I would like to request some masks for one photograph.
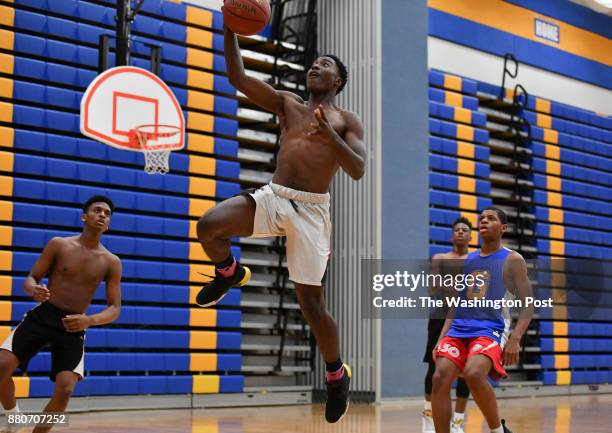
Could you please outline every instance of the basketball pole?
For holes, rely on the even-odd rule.
[[[135,6],[132,10],[131,4],[133,0],[117,0],[116,7],[116,30],[115,34],[116,46],[115,66],[128,66],[130,63],[130,54],[132,42],[131,37],[131,26],[140,10],[145,0],[136,0]],[[101,34],[99,38],[99,53],[98,73],[104,72],[109,66],[110,39],[113,37],[108,34]],[[159,76],[161,69],[161,47],[157,45],[146,43],[150,50],[150,68],[153,73]]]
[[[116,28],[116,66],[125,66],[129,64],[130,44],[130,35],[131,25],[133,18],[131,11],[131,0],[117,0],[116,5],[116,21],[117,19]]]

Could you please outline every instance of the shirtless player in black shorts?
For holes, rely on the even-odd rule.
[[[29,361],[46,345],[50,343],[52,362],[50,377],[55,383],[54,393],[44,412],[55,413],[65,411],[77,381],[83,380],[84,368],[84,345],[85,331],[88,327],[111,323],[119,317],[121,305],[120,283],[121,277],[121,261],[100,244],[101,235],[108,229],[114,206],[111,200],[102,196],[93,196],[83,206],[83,232],[78,236],[63,238],[56,237],[50,240],[24,282],[24,289],[39,305],[29,311],[21,322],[2,344],[0,352],[0,401],[7,414],[18,411],[12,374],[18,366],[24,371]],[[97,314],[89,316],[85,313],[101,281],[106,281],[107,308]],[[51,427],[41,425],[34,428],[34,433],[48,432]],[[48,288],[41,280],[48,274]]]

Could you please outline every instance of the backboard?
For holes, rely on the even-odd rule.
[[[169,87],[159,77],[144,69],[131,66],[120,66],[108,70],[100,74],[88,87],[81,101],[80,129],[83,134],[98,141],[117,148],[134,151],[177,150],[184,147],[185,133],[185,119],[179,103]],[[148,142],[136,139],[138,129],[141,125],[149,127]],[[160,130],[172,130],[178,133],[156,135],[159,126]],[[156,138],[161,138],[158,143]]]

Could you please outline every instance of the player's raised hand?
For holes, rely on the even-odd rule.
[[[325,113],[323,106],[319,105],[314,111],[314,116],[317,121],[310,124],[310,129],[307,136],[312,136],[318,134],[324,139],[328,140],[332,140],[335,133]]]
[[[32,292],[32,296],[35,301],[40,302],[45,302],[49,300],[51,295],[50,296],[50,292],[45,284],[36,284],[33,288]]]
[[[65,328],[68,332],[79,332],[85,330],[91,326],[91,321],[90,317],[84,314],[74,314],[72,315],[68,315],[63,318],[62,321]]]

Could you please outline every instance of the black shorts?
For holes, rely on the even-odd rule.
[[[85,331],[73,333],[66,331],[61,320],[66,315],[75,314],[60,309],[47,302],[45,302],[26,313],[23,321],[17,326],[0,347],[13,353],[20,362],[19,366],[22,371],[26,371],[29,361],[47,345],[50,345],[52,365],[50,374],[50,378],[54,381],[57,374],[63,371],[72,371],[79,375],[81,380],[83,378],[84,362],[84,349]]]

